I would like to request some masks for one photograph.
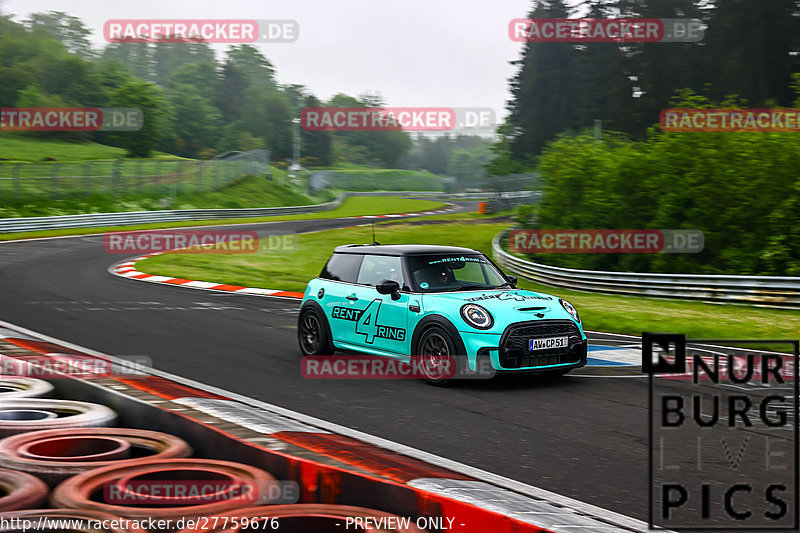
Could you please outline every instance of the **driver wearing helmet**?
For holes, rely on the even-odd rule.
[[[450,284],[456,279],[452,271],[449,267],[442,265],[436,265],[434,266],[428,266],[415,275],[419,284],[426,282],[432,286],[445,287]]]

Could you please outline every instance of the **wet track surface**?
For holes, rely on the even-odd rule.
[[[647,477],[648,380],[640,375],[568,376],[562,378],[506,377],[490,381],[476,381],[449,388],[438,388],[412,380],[311,380],[301,377],[296,336],[297,301],[203,291],[139,282],[112,276],[105,269],[125,256],[108,255],[103,249],[102,236],[81,237],[0,244],[0,319],[74,343],[117,356],[146,355],[156,368],[347,426],[641,519],[647,519]],[[362,221],[340,219],[284,222],[236,227],[272,233],[298,232],[349,226]]]

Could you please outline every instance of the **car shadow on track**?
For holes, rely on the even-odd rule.
[[[582,380],[578,378],[572,378],[568,375],[564,376],[556,376],[540,374],[503,374],[487,379],[478,379],[460,380],[449,384],[445,387],[467,391],[483,392],[499,391],[528,390],[532,389],[543,390],[554,388],[564,389],[581,385]],[[423,382],[427,386],[433,386]]]

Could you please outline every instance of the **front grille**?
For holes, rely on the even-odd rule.
[[[515,324],[508,327],[501,338],[499,353],[500,363],[503,368],[515,368],[575,363],[580,363],[584,353],[584,349],[579,330],[573,322],[565,320],[549,320],[551,321],[530,322]],[[553,337],[568,335],[568,347],[529,351],[529,339]]]

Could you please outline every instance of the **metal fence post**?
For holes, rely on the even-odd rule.
[[[122,164],[122,158],[114,161],[112,165],[112,169],[110,179],[110,191],[116,196],[118,192],[120,177],[120,168]]]
[[[136,163],[135,176],[134,186],[136,193],[141,193],[142,169],[142,160],[138,159]]]
[[[157,160],[155,164],[154,173],[154,179],[153,181],[156,185],[155,190],[160,192],[160,187],[157,185],[161,185],[162,179],[162,169],[161,171],[163,160]]]
[[[198,186],[200,187],[199,191],[204,191],[205,189],[203,182],[203,178],[204,162],[202,161],[198,161],[195,163],[196,169]]]
[[[58,175],[60,167],[60,163],[56,163],[52,166],[53,170],[51,171],[52,175],[50,178],[52,187],[52,195],[53,199],[58,199],[59,195],[59,177]]]
[[[20,176],[21,168],[22,164],[18,163],[14,165],[13,172],[12,176],[14,185],[14,196],[15,200],[19,200],[21,195],[21,189]]]
[[[91,189],[90,182],[90,178],[91,162],[85,162],[83,166],[83,176],[82,180],[84,196],[89,196]]]

